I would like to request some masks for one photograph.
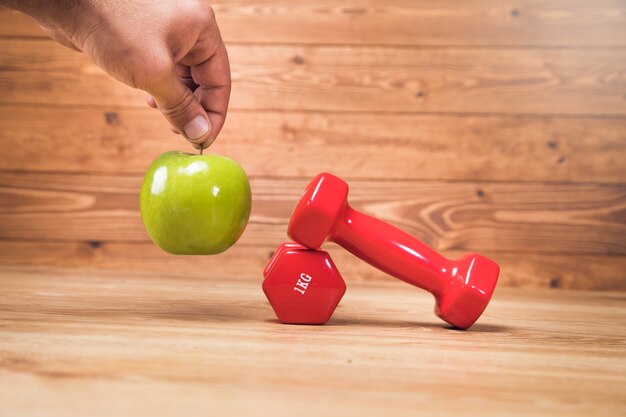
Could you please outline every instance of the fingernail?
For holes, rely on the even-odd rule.
[[[202,137],[208,133],[209,129],[209,123],[202,115],[198,115],[190,122],[184,127],[184,132],[186,137],[190,139],[198,139]]]

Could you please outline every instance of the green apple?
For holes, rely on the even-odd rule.
[[[152,164],[145,175],[140,194],[140,209],[143,222],[148,233],[155,244],[167,252],[182,255],[202,255],[222,253],[236,242],[242,234],[247,224],[251,208],[251,191],[247,176],[242,167],[233,160],[220,156],[208,154],[202,155],[171,151],[159,156]]]

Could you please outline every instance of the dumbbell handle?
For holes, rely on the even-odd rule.
[[[403,281],[431,292],[437,297],[445,291],[445,285],[450,285],[450,269],[454,267],[454,261],[447,259],[425,244],[407,233],[391,225],[353,209],[346,203],[342,213],[335,224],[330,239],[373,266]]]

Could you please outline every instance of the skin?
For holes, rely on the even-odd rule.
[[[167,252],[180,255],[206,255],[220,253],[232,246],[239,238],[247,225],[251,208],[251,190],[246,174],[234,160],[215,155],[196,155],[175,151],[163,153],[154,161],[145,175],[140,194],[140,205],[142,220],[152,240],[161,248]]]
[[[142,89],[148,93],[148,105],[159,110],[169,122],[174,133],[181,133],[198,149],[205,149],[215,140],[225,122],[231,87],[231,79],[228,57],[211,7],[201,0],[171,0],[165,1],[143,0],[0,0],[0,4],[24,12],[37,20],[53,39],[70,48],[84,53],[96,64],[116,79],[134,88]]]

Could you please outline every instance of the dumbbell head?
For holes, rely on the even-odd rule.
[[[479,318],[489,302],[495,289],[499,273],[499,267],[497,263],[479,254],[468,254],[453,262],[452,270],[447,272],[451,275],[450,284],[438,298],[435,308],[435,313],[445,321],[460,329],[467,329]]]
[[[263,290],[271,305],[279,321],[290,324],[324,324],[331,316],[346,290],[346,286],[342,278],[328,253],[323,251],[310,250],[300,245],[292,243],[285,243],[278,248],[270,260],[264,271]]]
[[[292,239],[309,248],[317,250],[331,233],[335,221],[342,211],[346,203],[349,189],[348,184],[339,178],[329,173],[320,173],[312,180],[305,189],[291,217],[288,228],[288,234]]]
[[[346,182],[327,172],[318,175],[308,184],[293,213],[288,228],[288,234],[295,241],[310,249],[317,249],[326,240],[333,240],[363,260],[395,277],[433,293],[437,300],[435,311],[442,319],[459,328],[468,328],[476,321],[488,304],[497,280],[499,268],[495,262],[476,254],[466,256],[456,261],[449,260],[409,234],[393,226],[352,209],[347,202],[348,186]]]

